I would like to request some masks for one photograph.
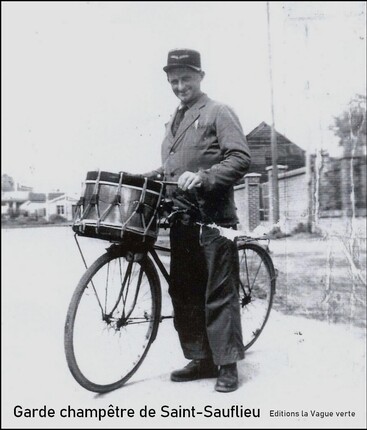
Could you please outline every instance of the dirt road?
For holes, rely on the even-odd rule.
[[[109,394],[99,395],[86,391],[76,383],[68,370],[63,351],[63,329],[67,307],[73,290],[84,270],[70,228],[6,229],[2,233],[2,428],[266,428],[365,428],[365,330],[354,326],[335,324],[286,315],[274,310],[265,330],[240,364],[240,387],[236,392],[224,394],[214,391],[214,379],[175,384],[168,379],[172,370],[185,364],[171,320],[160,325],[158,336],[141,368],[126,386]],[[106,244],[85,240],[88,262],[101,253]],[[25,417],[26,408],[45,408],[52,417]],[[81,417],[90,408],[96,408],[104,416],[100,419]],[[169,312],[169,300],[165,300],[165,312]],[[163,286],[165,296],[168,287]]]

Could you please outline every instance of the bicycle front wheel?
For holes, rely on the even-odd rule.
[[[246,350],[251,347],[260,335],[268,319],[272,305],[273,297],[275,293],[276,273],[271,259],[267,251],[261,245],[254,243],[239,243],[238,248],[240,268],[240,286],[239,293],[241,313],[241,319],[243,342]]]
[[[136,371],[143,361],[156,336],[160,319],[161,303],[161,294],[159,278],[152,262],[145,254],[140,261],[128,260],[123,256],[107,252],[94,262],[80,280],[72,297],[67,314],[64,339],[66,359],[71,373],[80,385],[91,391],[101,393],[111,391],[121,387]]]

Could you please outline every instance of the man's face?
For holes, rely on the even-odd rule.
[[[202,93],[200,88],[201,82],[204,76],[204,72],[197,72],[192,69],[188,68],[177,68],[170,70],[167,74],[167,78],[171,86],[174,93],[184,104],[188,104],[191,102],[196,100]]]

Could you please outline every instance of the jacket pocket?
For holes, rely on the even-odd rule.
[[[195,147],[202,148],[209,147],[213,140],[213,137],[215,141],[215,131],[213,126],[209,124],[200,124],[195,125],[195,123],[192,127],[193,138],[192,140]]]

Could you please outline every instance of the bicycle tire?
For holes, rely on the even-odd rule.
[[[67,313],[64,335],[64,345],[67,363],[70,370],[76,381],[83,387],[88,390],[99,393],[105,393],[122,387],[134,374],[143,362],[152,343],[156,337],[160,320],[161,308],[161,292],[160,281],[155,267],[150,258],[146,255],[138,262],[128,261],[121,255],[108,252],[98,258],[86,271],[80,280],[73,294]],[[94,307],[98,307],[93,301],[98,302],[97,293],[94,301],[93,294],[100,285],[95,285],[105,271],[109,278],[111,266],[118,265],[121,273],[121,262],[131,268],[130,273],[134,273],[135,266],[139,270],[138,281],[140,283],[132,315],[139,310],[140,306],[142,315],[137,317],[133,317],[118,326],[116,321],[111,322],[110,317],[106,315],[97,323],[97,316],[94,312],[92,317],[85,317],[85,320],[80,320],[82,316],[77,315],[85,310],[90,311],[86,308],[89,301]],[[93,380],[94,375],[85,374],[88,367],[88,373],[93,373],[89,368],[88,356],[84,357],[87,353],[75,344],[80,341],[84,343],[85,339],[90,337],[91,350],[90,360],[94,361],[95,354],[102,354],[105,360],[94,363],[99,377],[105,377],[98,374],[106,369],[106,373],[111,371],[108,366],[113,366],[110,362],[105,362],[113,359],[117,360],[116,367],[116,374],[121,361],[121,373],[116,380],[105,382],[98,380]],[[115,348],[114,342],[121,341],[122,346],[121,350],[122,354],[114,353],[113,358],[109,355],[99,351],[97,343],[93,344],[93,333],[89,326],[85,327],[84,322],[89,322],[92,327],[98,324],[102,345],[102,336],[109,337],[112,329],[113,341],[108,343],[108,347]],[[121,337],[127,337],[128,333],[135,330],[138,334],[141,330],[140,338],[144,343],[141,351],[136,351],[137,356],[135,361],[131,358],[131,365],[126,364],[126,370],[122,371],[124,357],[132,353]],[[147,304],[140,305],[140,293],[144,290]],[[127,302],[131,300],[130,295],[123,300],[119,299],[124,309]],[[132,350],[136,349],[134,343],[129,346]],[[108,292],[106,288],[105,299],[107,303]],[[139,341],[137,336],[133,336],[134,340]],[[84,335],[77,334],[80,330]],[[124,321],[121,316],[120,320]]]
[[[246,351],[249,349],[259,337],[263,330],[268,320],[272,306],[276,285],[276,272],[271,258],[267,250],[257,243],[238,242],[237,246],[239,255],[240,284],[239,295],[241,311],[241,319],[243,342]]]

